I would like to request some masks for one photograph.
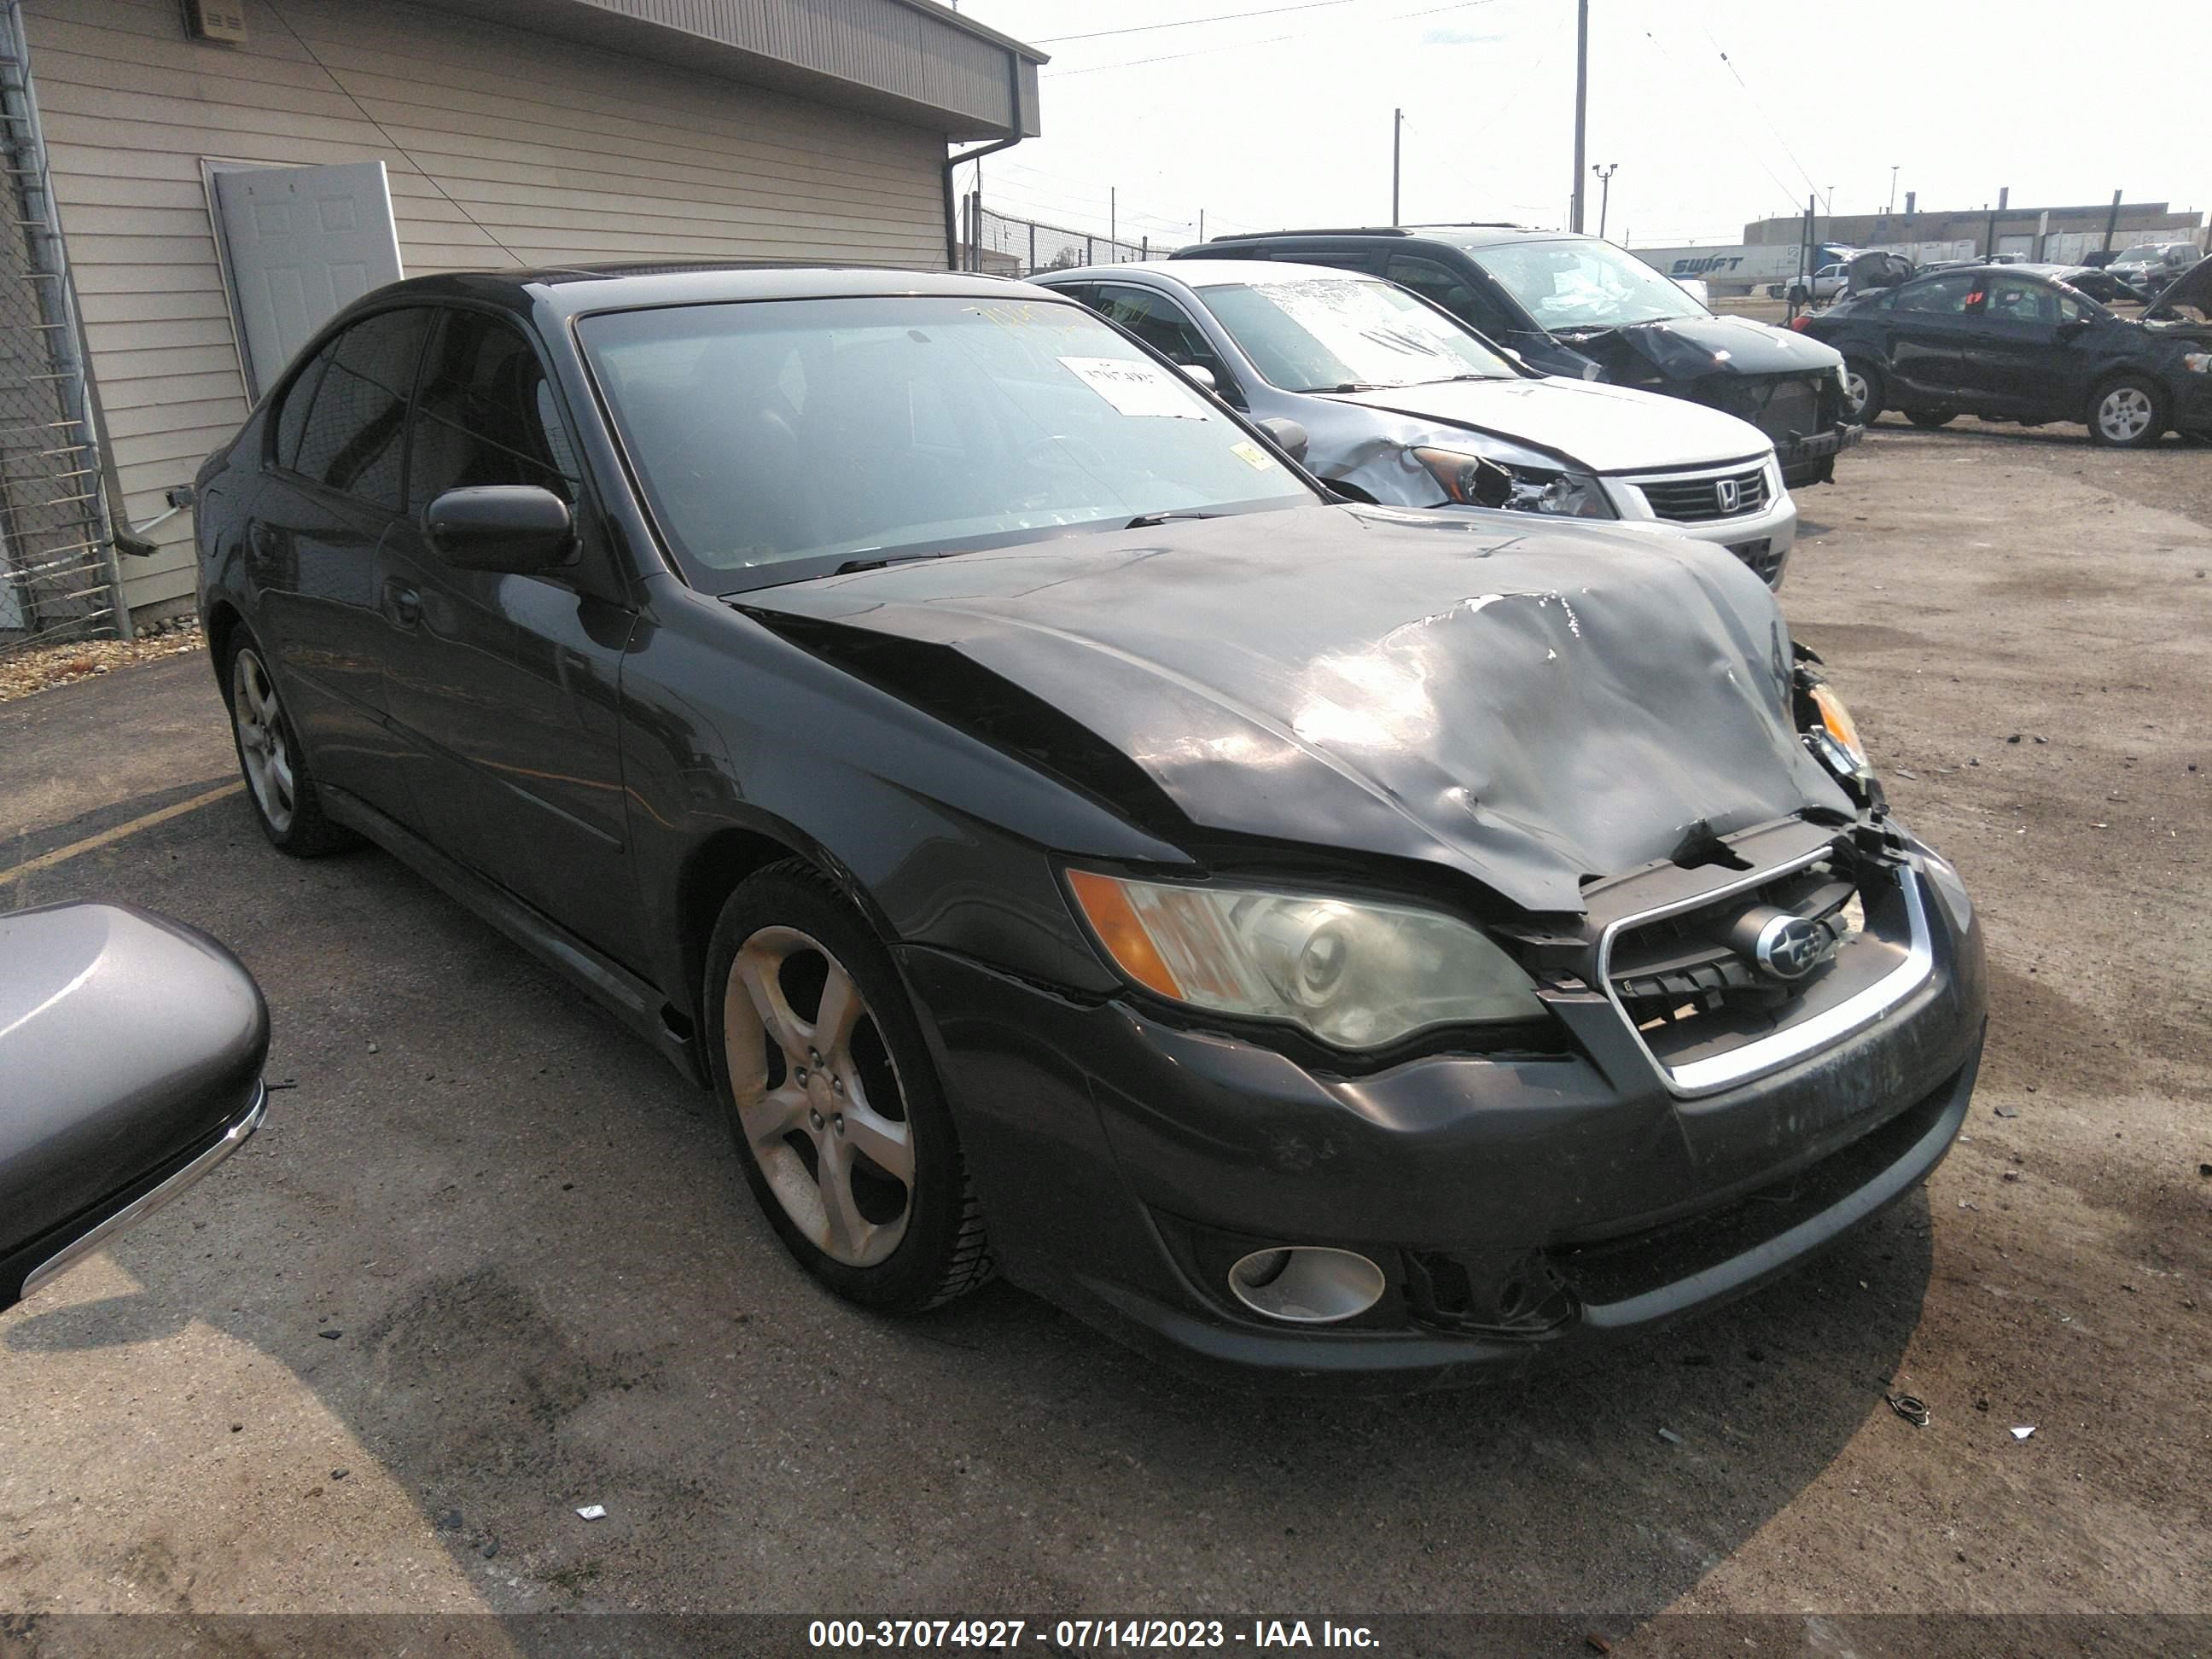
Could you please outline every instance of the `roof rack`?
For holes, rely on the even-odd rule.
[[[1515,222],[1495,221],[1492,222],[1441,222],[1432,225],[1420,226],[1306,228],[1267,231],[1225,234],[1209,239],[1209,243],[1241,241],[1279,236],[1362,235],[1411,237],[1425,229],[1447,228],[1500,228],[1523,230],[1534,228]]]
[[[1209,243],[1246,240],[1271,236],[1296,235],[1380,235],[1408,236],[1413,234],[1412,230],[1399,227],[1336,227],[1333,228],[1307,228],[1229,234],[1208,239]]]

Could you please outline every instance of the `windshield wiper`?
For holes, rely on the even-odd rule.
[[[1152,526],[1175,520],[1212,519],[1224,515],[1216,513],[1193,509],[1176,509],[1158,511],[1139,514],[1128,520],[1123,528],[1133,529]]]
[[[849,559],[837,566],[832,574],[853,574],[882,568],[893,564],[939,558],[947,556],[940,552],[921,552]]]
[[[1333,386],[1304,387],[1294,389],[1297,395],[1316,395],[1328,393],[1348,393],[1379,389],[1376,385],[1370,383],[1347,382]]]

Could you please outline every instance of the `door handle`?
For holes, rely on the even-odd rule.
[[[386,583],[386,592],[388,608],[394,621],[403,627],[412,628],[421,621],[422,611],[420,593],[415,587],[395,582]]]

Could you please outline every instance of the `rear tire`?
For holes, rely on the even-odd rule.
[[[2156,443],[2166,428],[2164,392],[2154,382],[2141,375],[2124,374],[2104,382],[2091,393],[2085,416],[2093,443],[2112,447],[2142,448]]]
[[[1845,358],[1844,378],[1847,416],[1855,422],[1870,426],[1886,408],[1886,387],[1880,370],[1872,364],[1857,358]]]
[[[358,845],[359,836],[326,817],[302,745],[255,639],[241,627],[229,641],[222,682],[232,717],[234,746],[257,821],[271,845],[289,856],[318,858]]]
[[[995,1271],[982,1219],[930,1054],[888,951],[860,913],[812,866],[795,859],[772,865],[742,883],[726,902],[710,941],[704,995],[710,1066],[748,1181],[766,1218],[793,1255],[822,1284],[847,1299],[884,1313],[919,1314],[979,1288]]]
[[[1957,418],[1958,410],[1905,410],[1907,419],[1914,425],[1923,429],[1932,430],[1941,428]]]

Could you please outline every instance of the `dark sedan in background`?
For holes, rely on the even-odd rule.
[[[1669,541],[1496,513],[1454,517],[1335,502],[1268,437],[1099,316],[1043,289],[937,272],[665,270],[418,278],[375,292],[335,318],[198,479],[201,603],[254,807],[276,847],[306,856],[365,835],[409,861],[581,983],[722,1101],[754,1193],[791,1252],[827,1286],[877,1310],[915,1313],[975,1288],[997,1267],[1129,1340],[1247,1377],[1430,1382],[1576,1352],[1734,1296],[1790,1267],[1922,1181],[1958,1134],[1984,1040],[1982,935],[1955,871],[1888,816],[1845,710],[1790,642],[1769,590],[1741,563]]]
[[[1595,380],[1693,401],[1739,417],[1761,430],[1774,445],[1787,489],[1832,481],[1836,455],[1859,441],[1863,431],[1846,410],[1838,360],[1826,349],[1758,320],[1712,313],[1680,285],[1624,250],[1597,237],[1501,223],[1247,234],[1221,237],[1176,252],[1173,258],[1277,259],[1364,271],[1411,288],[1545,374]]]
[[[1921,427],[1940,427],[1961,414],[2036,425],[2057,422],[2084,422],[2095,443],[2127,447],[2148,447],[2170,429],[2212,437],[2212,259],[2173,283],[2136,318],[2122,317],[2065,282],[2037,268],[2016,264],[1946,269],[1869,293],[1799,319],[1793,325],[1841,351],[1857,417],[1868,422],[1891,408]]]

